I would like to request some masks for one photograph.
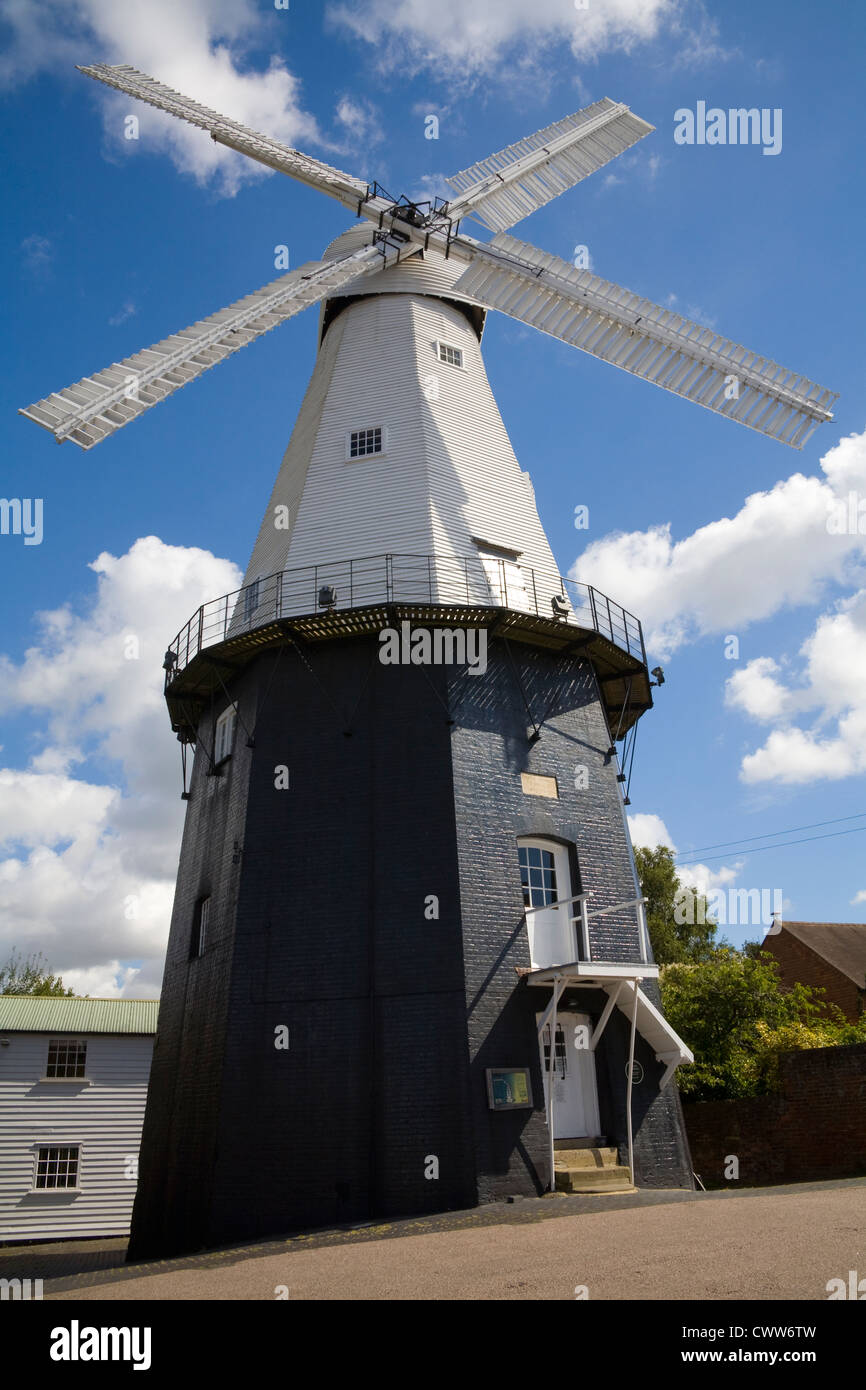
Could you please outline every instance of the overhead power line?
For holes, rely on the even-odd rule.
[[[790,828],[776,832],[771,832],[751,837],[745,837],[729,842],[721,842],[702,847],[693,848],[682,852],[683,855],[692,855],[702,853],[707,850],[722,848],[738,845],[752,843],[757,840],[778,836],[797,833],[802,830],[822,827],[831,824],[841,823],[853,819],[859,819],[866,815],[866,811],[852,815]],[[681,858],[679,854],[674,858]]]
[[[805,837],[797,840],[783,841],[778,844],[759,846],[743,852],[750,853],[762,852],[771,849],[778,849],[794,845],[866,831],[866,825],[832,833],[828,835]],[[678,867],[686,867],[690,864],[704,862],[700,860],[690,860],[688,861],[679,861]],[[706,855],[706,859],[716,859],[729,857],[725,854]]]

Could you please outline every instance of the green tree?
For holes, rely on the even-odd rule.
[[[64,987],[62,978],[47,971],[47,963],[39,952],[23,959],[13,950],[6,964],[0,967],[0,994],[11,995],[59,996],[66,997],[75,995],[73,989]]]
[[[782,991],[777,963],[767,952],[748,954],[728,946],[718,946],[711,959],[696,964],[676,963],[665,966],[660,973],[663,1008],[667,1018],[695,1055],[695,1063],[678,1069],[679,1092],[688,1099],[728,1099],[767,1093],[777,1086],[779,1058],[783,1052],[866,1040],[866,1020],[855,1025],[847,1022],[839,1009],[824,1003],[824,991],[799,984]]]
[[[697,893],[691,894],[686,903],[687,911],[677,910],[679,896],[684,890],[675,866],[672,851],[665,845],[654,849],[638,848],[634,853],[642,893],[646,900],[647,923],[654,957],[657,964],[664,965],[676,962],[697,962],[710,959],[717,948],[716,935],[718,924],[707,916],[705,896]],[[678,917],[692,917],[692,921],[677,922]]]

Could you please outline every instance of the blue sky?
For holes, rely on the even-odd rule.
[[[160,699],[162,650],[199,603],[234,586],[247,559],[314,360],[316,314],[302,314],[87,454],[25,422],[16,409],[147,345],[274,278],[274,245],[288,244],[292,267],[314,258],[348,223],[337,204],[283,177],[222,157],[206,137],[167,125],[74,71],[77,61],[129,62],[250,124],[399,194],[442,190],[443,177],[606,94],[657,127],[634,150],[514,228],[514,235],[568,259],[586,244],[594,271],[689,316],[841,393],[835,417],[797,453],[500,316],[490,314],[483,344],[489,377],[563,574],[573,568],[639,615],[668,677],[639,733],[631,796],[636,838],[670,840],[704,886],[781,888],[789,919],[862,921],[866,916],[866,840],[857,832],[866,814],[866,609],[863,536],[828,537],[826,497],[866,494],[866,396],[863,379],[862,8],[792,3],[701,5],[665,0],[592,0],[584,12],[565,0],[358,4],[258,3],[80,0],[63,7],[0,1],[0,94],[7,207],[1,235],[9,331],[2,348],[3,496],[44,499],[43,543],[0,535],[3,729],[0,735],[0,949],[42,950],[80,989],[156,993],[181,830],[179,758]],[[782,109],[783,148],[676,145],[674,112],[697,105]],[[757,852],[705,847],[837,819],[801,834],[835,837]],[[143,115],[139,141],[122,139],[125,112]],[[590,530],[573,529],[576,505],[589,506]],[[439,139],[425,140],[425,115],[439,115]],[[739,639],[739,659],[725,659],[726,637]],[[737,942],[758,932],[733,926],[726,934]]]

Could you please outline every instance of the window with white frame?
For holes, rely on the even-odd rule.
[[[352,460],[384,452],[384,430],[380,425],[351,431],[347,438],[347,459]]]
[[[558,901],[556,864],[553,851],[537,846],[518,845],[518,854],[521,882],[525,906],[542,907]]]
[[[437,353],[439,361],[448,365],[460,368],[464,367],[463,349],[441,341],[437,341]]]
[[[190,954],[190,958],[201,957],[204,953],[206,948],[209,923],[211,900],[208,895],[199,899],[195,909]]]
[[[73,1189],[78,1187],[80,1145],[38,1146],[36,1157],[35,1174],[33,1188],[37,1190]]]
[[[87,1042],[75,1039],[50,1039],[48,1046],[48,1056],[46,1074],[47,1078],[64,1079],[85,1078]]]
[[[214,763],[218,764],[232,753],[236,727],[237,713],[237,705],[231,704],[217,719],[215,730],[214,757]]]

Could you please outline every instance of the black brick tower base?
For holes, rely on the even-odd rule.
[[[588,661],[491,638],[485,675],[470,675],[464,667],[382,666],[376,634],[309,645],[269,648],[223,680],[240,713],[232,754],[213,774],[209,757],[214,721],[229,702],[222,690],[201,720],[183,841],[141,1152],[129,1257],[164,1256],[293,1230],[466,1207],[510,1194],[537,1195],[548,1185],[548,1145],[535,1019],[550,991],[526,984],[529,950],[517,862],[517,836],[540,835],[568,843],[575,883],[591,886],[598,907],[635,897],[635,881],[606,718]],[[643,1186],[691,1187],[690,1161],[675,1084],[659,1092],[660,1065],[638,1034],[636,1053],[645,1074],[634,1090],[635,1180]],[[629,1021],[615,1009],[596,1054],[601,1124],[608,1141],[624,1151]],[[486,1066],[530,1066],[535,1109],[493,1112],[487,1108]],[[599,948],[609,961],[637,961],[635,914],[600,918]],[[528,795],[521,784],[524,771],[557,778],[558,799]],[[204,955],[191,956],[197,902],[211,902]],[[573,1005],[597,1017],[606,996],[580,990]],[[587,768],[586,787],[575,790],[575,765]],[[534,743],[527,704],[542,731]],[[288,1048],[274,1045],[287,1028]]]

